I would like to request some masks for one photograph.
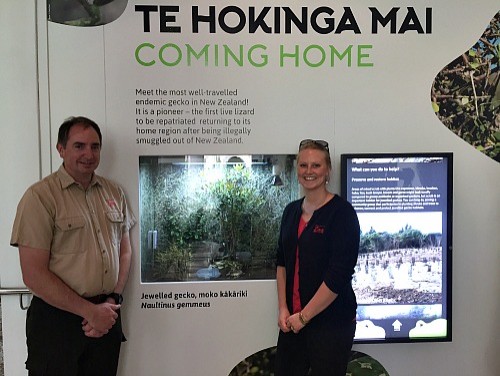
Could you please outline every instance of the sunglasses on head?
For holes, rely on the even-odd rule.
[[[299,150],[308,145],[313,144],[317,145],[328,151],[329,151],[329,146],[327,141],[321,140],[305,139],[301,141],[299,145]]]

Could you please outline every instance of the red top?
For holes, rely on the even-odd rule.
[[[293,313],[300,312],[302,310],[300,298],[299,287],[299,251],[297,246],[296,252],[295,269],[294,273],[293,294],[293,303],[292,301]],[[298,230],[298,237],[300,237],[307,224],[301,216],[299,223]]]

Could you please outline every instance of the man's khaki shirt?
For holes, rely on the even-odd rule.
[[[129,211],[124,193],[118,185],[95,174],[87,190],[77,183],[61,165],[58,171],[48,176],[28,189],[19,203],[12,231],[11,245],[16,246],[20,245],[50,251],[49,269],[81,296],[88,297],[111,293],[117,283],[119,268],[120,245],[122,234],[128,232],[135,222],[134,214]]]

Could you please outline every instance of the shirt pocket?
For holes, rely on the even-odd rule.
[[[67,254],[80,253],[85,251],[85,247],[83,245],[83,239],[86,222],[84,217],[67,217],[58,219],[55,222],[56,230],[54,236],[53,247],[53,251],[60,254]]]
[[[111,241],[113,245],[118,246],[121,240],[123,224],[124,222],[124,216],[122,212],[116,211],[106,211],[107,224],[109,231]]]
[[[118,211],[110,211],[105,213],[109,221],[113,223],[122,224],[124,220],[124,214]]]

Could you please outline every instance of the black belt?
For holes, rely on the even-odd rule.
[[[109,296],[105,294],[101,294],[93,297],[85,297],[85,299],[94,304],[99,304],[105,302],[108,297]]]

